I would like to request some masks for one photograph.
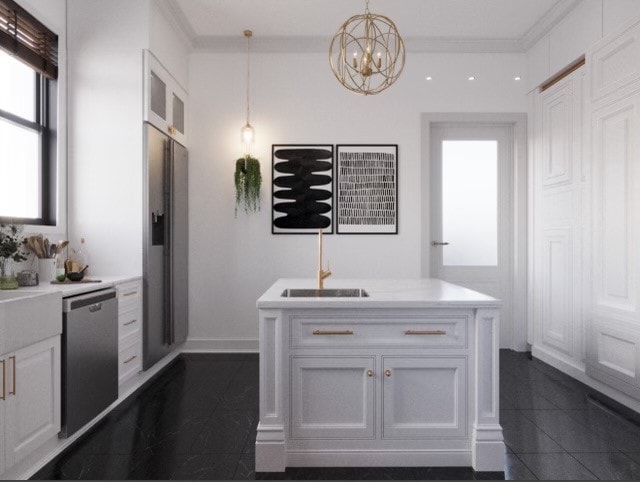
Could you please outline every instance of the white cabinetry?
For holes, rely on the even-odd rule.
[[[142,299],[142,284],[140,279],[115,285],[118,297],[119,369],[119,385],[121,386],[142,370],[142,336],[143,332]]]
[[[372,439],[375,435],[375,391],[376,378],[374,378],[375,357],[351,357],[347,356],[309,357],[292,356],[290,360],[291,364],[291,439],[315,438],[338,439]]]
[[[186,146],[187,136],[187,94],[170,73],[149,50],[145,50],[144,54],[145,72],[145,119],[160,130],[174,139],[181,144]]]
[[[472,466],[479,471],[503,471],[504,447],[498,416],[498,308],[496,304],[489,309],[455,308],[394,309],[390,308],[314,309],[260,309],[260,418],[256,446],[256,470],[261,471],[281,471],[288,466],[423,466]],[[283,291],[279,286],[272,293]]]
[[[55,336],[9,354],[0,356],[1,369],[4,376],[0,390],[4,387],[5,399],[0,401],[0,464],[0,473],[22,460],[26,456],[45,442],[56,437],[60,429],[60,392],[61,388],[60,367],[60,336]]]
[[[534,317],[534,351],[541,351],[563,360],[574,367],[583,367],[582,257],[583,198],[583,89],[584,67],[543,92],[535,94],[534,131],[533,203],[534,223],[533,235],[534,243],[533,289]]]
[[[403,356],[382,356],[382,439],[435,439],[453,437],[466,437],[469,431],[468,423],[466,382],[467,378],[467,356],[452,357],[422,356],[407,357]]]

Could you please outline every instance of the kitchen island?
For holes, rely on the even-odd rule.
[[[472,466],[477,471],[503,472],[505,447],[499,420],[499,300],[437,279],[393,280],[331,280],[325,290],[314,292],[316,280],[307,279],[280,279],[258,299],[260,348],[260,415],[256,443],[256,472],[280,472],[287,467],[428,466]]]

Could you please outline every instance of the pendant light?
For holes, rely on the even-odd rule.
[[[355,15],[344,22],[334,36],[330,46],[330,62],[333,73],[341,84],[346,88],[354,92],[365,95],[378,94],[393,84],[402,72],[405,61],[405,50],[404,43],[393,21],[386,16],[369,13],[369,0],[366,0],[364,15]]]
[[[255,131],[253,127],[250,123],[250,41],[253,34],[251,30],[245,30],[244,35],[247,40],[247,68],[246,91],[246,123],[241,130],[241,140],[245,145],[246,154],[249,154],[250,146],[255,140]]]

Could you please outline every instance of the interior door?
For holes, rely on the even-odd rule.
[[[513,126],[493,124],[444,123],[431,125],[431,237],[430,244],[431,276],[500,298],[504,303],[501,309],[501,346],[507,346],[511,340],[512,320],[512,201]]]

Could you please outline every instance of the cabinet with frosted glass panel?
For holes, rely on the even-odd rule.
[[[150,51],[144,50],[144,63],[145,81],[144,85],[145,113],[145,120],[181,144],[186,146],[187,138],[187,93],[170,73]]]

